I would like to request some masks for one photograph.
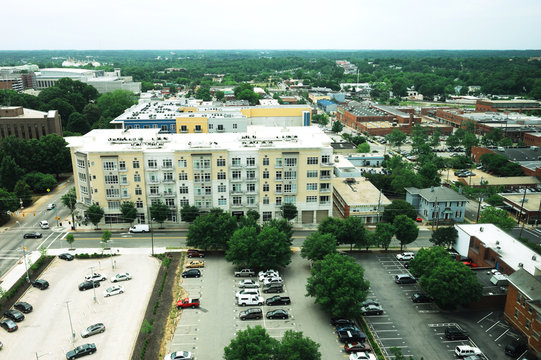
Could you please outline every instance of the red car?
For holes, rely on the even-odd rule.
[[[478,265],[470,261],[462,261],[462,263],[469,267],[478,267]]]
[[[348,343],[344,344],[344,349],[349,355],[349,353],[358,352],[371,352],[371,348],[369,344],[368,343],[358,342],[350,342],[352,343]]]
[[[195,249],[188,249],[187,251],[187,255],[189,258],[196,257],[202,258],[206,256],[205,255],[204,251],[199,250]]]

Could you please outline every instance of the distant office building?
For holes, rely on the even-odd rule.
[[[24,108],[20,106],[14,106],[12,107],[0,107],[0,138],[4,138],[10,136],[14,136],[23,139],[37,139],[49,134],[57,134],[62,136],[62,126],[60,116],[56,110],[45,112]]]
[[[517,100],[477,100],[476,105],[475,112],[497,112],[501,111],[516,112],[521,112],[529,110],[540,110],[540,102],[533,100],[527,100],[519,99]]]

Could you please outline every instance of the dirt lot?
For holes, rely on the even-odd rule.
[[[90,260],[74,260],[70,262],[55,259],[40,278],[48,280],[51,287],[43,292],[31,287],[20,299],[33,305],[34,311],[26,316],[25,320],[19,323],[19,330],[13,333],[7,333],[4,329],[0,330],[0,339],[4,344],[1,358],[12,359],[27,359],[46,354],[45,358],[58,359],[65,358],[65,353],[76,346],[88,343],[96,343],[97,351],[91,359],[128,359],[138,334],[159,267],[159,260],[145,255],[123,255],[115,257],[116,265],[113,271],[110,259]],[[78,285],[91,270],[92,265],[95,271],[108,277],[96,291],[96,303],[94,302],[92,290],[78,291]],[[103,291],[112,285],[109,279],[113,274],[128,272],[133,276],[133,280],[117,283],[124,287],[124,294],[103,298]],[[96,335],[86,339],[81,338],[80,332],[88,326],[101,321],[106,327],[105,333]],[[73,343],[68,310],[68,305],[75,338]]]

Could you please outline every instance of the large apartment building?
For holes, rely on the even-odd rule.
[[[66,138],[71,150],[77,196],[82,208],[95,203],[105,210],[104,221],[109,224],[124,222],[120,210],[121,202],[128,201],[135,203],[138,211],[138,223],[148,222],[148,210],[151,203],[161,200],[171,208],[169,223],[180,223],[179,209],[186,204],[195,205],[202,211],[208,211],[212,208],[220,208],[234,215],[242,215],[251,209],[258,211],[263,221],[280,217],[280,208],[283,203],[294,203],[299,211],[297,221],[304,223],[316,223],[331,215],[332,203],[332,188],[331,183],[333,167],[331,139],[316,127],[255,127],[249,127],[246,133],[184,134],[160,134],[159,129],[103,130],[94,130],[83,136]]]

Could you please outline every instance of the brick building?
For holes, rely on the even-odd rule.
[[[45,112],[24,108],[20,106],[13,106],[11,107],[0,107],[0,139],[10,136],[13,136],[24,139],[38,139],[46,135],[55,133],[62,136],[62,127],[60,115],[57,110],[52,110]]]
[[[537,110],[541,109],[539,102],[534,100],[477,100],[475,112],[498,112],[502,111],[517,112],[522,112],[528,110]]]
[[[533,146],[541,147],[541,132],[534,132],[530,133],[525,133],[523,137],[523,140],[526,145]]]

